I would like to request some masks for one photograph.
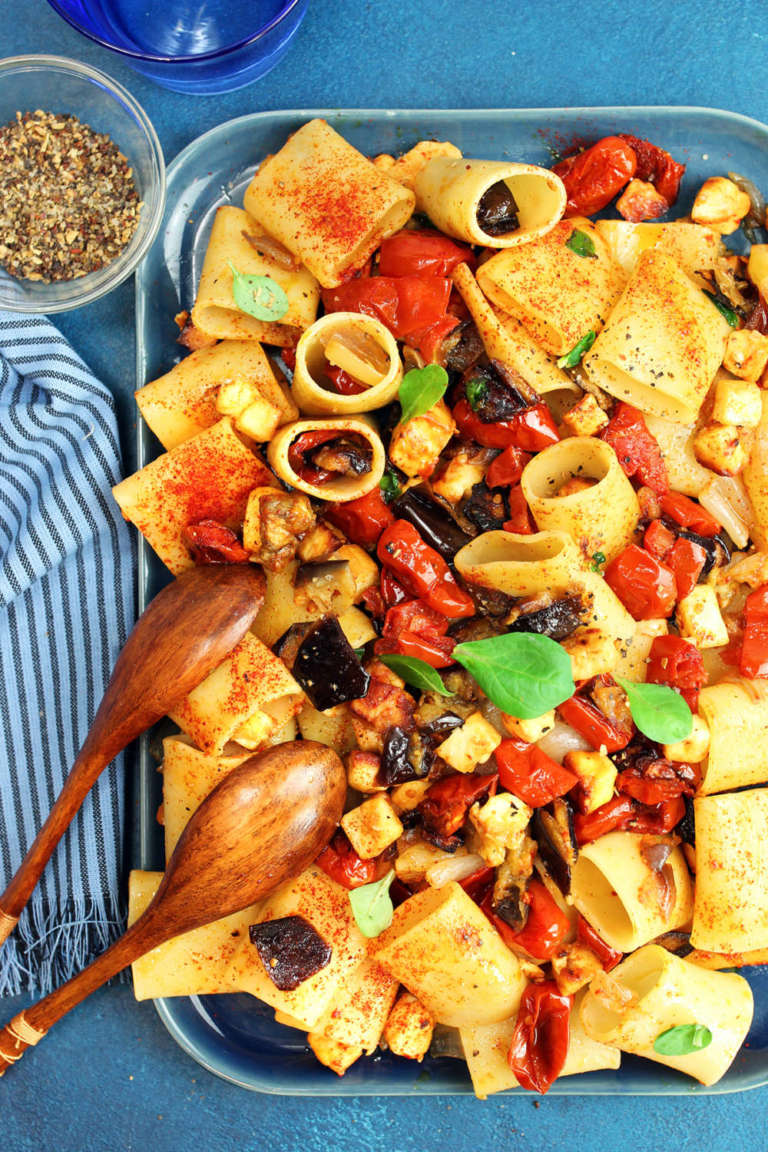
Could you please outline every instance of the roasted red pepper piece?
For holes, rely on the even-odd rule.
[[[674,574],[676,583],[677,599],[681,600],[689,594],[697,584],[707,560],[707,554],[704,548],[694,541],[682,537],[677,539],[666,557],[665,562]]]
[[[485,482],[488,488],[504,487],[518,485],[524,469],[532,456],[515,445],[509,445],[492,462],[485,477]]]
[[[435,550],[425,543],[418,531],[407,521],[401,519],[388,526],[378,541],[377,554],[382,564],[393,572],[401,584],[415,596],[425,601],[432,608],[451,619],[475,615],[475,606],[470,596],[459,587],[447,564]]]
[[[609,832],[624,829],[635,814],[636,806],[629,796],[617,796],[608,801],[591,813],[587,814],[575,812],[574,817],[574,832],[579,845],[594,841]]]
[[[603,138],[584,151],[574,156],[568,157],[555,166],[553,170],[564,182],[567,195],[566,217],[581,215],[590,216],[607,206],[635,174],[637,166],[637,158],[631,146],[619,136],[609,136]]]
[[[674,573],[637,545],[631,544],[606,567],[604,576],[606,581],[633,617],[637,620],[669,617],[674,607],[676,599],[676,587]]]
[[[536,984],[530,983],[523,992],[508,1058],[509,1064],[520,1085],[527,1090],[545,1094],[562,1070],[568,1053],[572,997],[562,994],[553,980]]]
[[[652,183],[669,206],[675,203],[678,196],[680,182],[685,170],[685,165],[674,160],[670,153],[648,141],[629,134],[621,134],[620,138],[628,144],[634,152],[637,160],[635,174],[637,179]]]
[[[480,903],[487,894],[494,881],[496,869],[491,866],[484,866],[458,882],[465,891],[476,903]]]
[[[316,864],[328,875],[339,884],[348,889],[356,888],[380,879],[391,868],[391,854],[364,860],[358,856],[348,839],[343,829],[339,828],[328,845],[316,859]]]
[[[344,533],[351,542],[366,548],[374,548],[383,530],[395,521],[394,515],[384,501],[378,485],[364,496],[354,500],[331,505],[326,511],[326,518]]]
[[[526,535],[535,533],[536,529],[531,512],[520,485],[516,485],[509,490],[508,497],[508,504],[511,518],[503,524],[503,530],[513,533]]]
[[[715,536],[720,532],[721,526],[710,514],[695,501],[684,495],[676,492],[668,491],[661,498],[661,505],[663,513],[682,527],[702,536]]]
[[[623,959],[623,953],[609,946],[580,913],[577,919],[577,939],[592,951],[600,961],[605,971],[610,971]]]
[[[446,635],[449,620],[420,600],[410,600],[388,608],[381,638],[374,645],[375,654],[393,653],[419,658],[436,668],[444,668],[453,663],[450,655],[456,642],[453,638]]]
[[[504,448],[513,445],[528,452],[537,452],[552,444],[560,441],[555,422],[546,405],[542,402],[520,411],[507,419],[486,424],[474,413],[466,397],[462,397],[453,408],[453,416],[458,429],[463,436],[485,447]]]
[[[537,961],[551,959],[559,950],[571,927],[569,919],[552,897],[543,883],[536,879],[530,879],[524,900],[528,905],[528,915],[525,926],[516,932],[493,911],[492,891],[488,891],[479,905],[493,924],[508,946],[522,950]]]
[[[457,774],[441,778],[430,786],[418,806],[425,827],[430,831],[445,839],[452,836],[464,825],[470,806],[494,788],[498,780],[496,775]]]
[[[650,683],[665,684],[678,690],[694,712],[697,704],[699,689],[705,685],[708,679],[701,654],[694,645],[675,635],[654,637],[651,645],[646,672],[646,680]]]
[[[499,781],[504,788],[532,807],[539,807],[570,791],[578,782],[578,777],[549,757],[536,745],[512,738],[503,740],[494,753],[499,772]]]
[[[610,720],[597,706],[594,702],[577,694],[557,707],[558,712],[563,720],[578,732],[598,751],[603,745],[608,753],[614,752],[624,748],[630,741],[634,732],[634,726],[622,727]]]
[[[381,571],[380,584],[381,595],[384,603],[387,608],[403,603],[409,599],[408,594],[389,571],[384,567]]]
[[[419,351],[426,363],[443,363],[442,351],[444,339],[460,324],[459,318],[451,314],[447,314],[428,326],[414,331],[409,334],[405,342]]]
[[[357,311],[373,316],[383,322],[397,339],[402,339],[417,330],[429,327],[445,315],[452,288],[452,281],[444,277],[416,275],[396,277],[378,276],[353,279],[335,288],[324,290],[322,296],[326,312],[345,311]]]
[[[740,674],[747,678],[768,678],[768,585],[764,585],[747,596],[744,612],[744,634],[739,661]]]
[[[206,519],[192,525],[185,526],[182,531],[182,542],[189,550],[195,563],[200,565],[233,564],[247,563],[249,559],[249,553],[243,548],[234,531],[212,519]]]
[[[656,558],[663,561],[675,543],[676,537],[659,519],[654,519],[648,526],[643,537],[643,548]]]
[[[600,437],[612,446],[627,477],[634,477],[657,493],[665,493],[669,486],[666,467],[657,441],[649,431],[642,413],[637,409],[624,402],[620,402],[607,426],[600,432]]]
[[[456,266],[463,262],[474,265],[474,257],[471,248],[453,241],[438,231],[429,229],[405,229],[383,240],[380,247],[378,269],[381,276],[388,277],[419,276],[431,276],[448,277]]]

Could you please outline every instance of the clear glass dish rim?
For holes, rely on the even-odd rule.
[[[53,314],[84,306],[110,292],[130,276],[141,262],[157,236],[165,212],[166,168],[162,147],[153,125],[143,108],[125,87],[101,70],[71,58],[44,54],[27,54],[0,59],[0,78],[15,72],[59,71],[98,85],[124,106],[137,123],[147,140],[153,157],[155,170],[155,205],[141,243],[128,257],[119,256],[103,269],[91,274],[99,278],[82,292],[66,300],[43,302],[26,301],[16,302],[1,301],[0,307],[8,311]],[[81,282],[86,283],[88,276]]]
[[[300,4],[303,0],[290,0],[271,21],[246,38],[224,46],[213,51],[199,54],[170,56],[139,52],[119,46],[87,30],[60,6],[58,0],[47,0],[50,7],[74,29],[95,43],[123,56],[134,60],[160,64],[170,64],[199,63],[214,60],[251,45],[272,31],[295,8]]]

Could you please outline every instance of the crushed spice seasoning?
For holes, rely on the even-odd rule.
[[[141,206],[129,162],[108,135],[97,132],[72,115],[61,115],[37,109],[33,112],[17,112],[15,120],[0,126],[0,264],[14,277],[46,282],[75,279],[99,269],[116,258],[130,242],[139,221]]]

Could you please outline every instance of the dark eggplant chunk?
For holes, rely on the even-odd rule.
[[[508,616],[514,607],[515,599],[499,590],[484,587],[467,582],[465,586],[479,611],[487,617],[498,618]]]
[[[300,622],[292,625],[279,639],[273,647],[273,651],[283,662],[290,672],[292,671],[298,650],[305,637],[312,627],[312,622]]]
[[[694,949],[690,942],[690,937],[689,933],[678,931],[671,931],[656,938],[653,942],[680,957],[684,958],[690,954]]]
[[[419,778],[422,774],[415,769],[409,757],[410,747],[409,734],[401,727],[396,725],[388,728],[384,737],[381,759],[380,776],[382,782],[389,787]]]
[[[360,434],[352,433],[318,447],[304,454],[315,467],[343,475],[364,475],[371,471],[372,449]]]
[[[508,631],[537,633],[559,641],[571,635],[582,622],[583,606],[579,596],[573,595],[553,601],[550,605],[532,612],[522,614],[507,625]]]
[[[668,526],[675,532],[678,537],[690,540],[703,548],[707,556],[704,566],[700,575],[701,580],[717,565],[725,565],[730,559],[731,551],[722,535],[710,537],[700,535],[689,530],[681,530],[668,521]]]
[[[446,714],[422,726],[410,736],[409,758],[415,774],[414,778],[424,778],[429,775],[436,758],[436,749],[448,736],[450,732],[463,723],[462,718],[451,712]]]
[[[448,837],[442,835],[432,829],[426,823],[422,823],[422,835],[425,840],[441,850],[451,854],[464,844],[464,837],[461,832]]]
[[[695,829],[694,806],[692,797],[688,796],[684,796],[685,814],[683,818],[677,826],[675,830],[684,842],[690,845],[695,845]]]
[[[526,885],[509,885],[504,895],[498,902],[493,901],[493,912],[516,932],[521,931],[526,925],[529,913],[530,906],[526,899]]]
[[[561,891],[566,895],[570,892],[571,882],[571,869],[575,865],[578,855],[573,823],[573,811],[567,800],[560,798],[547,807],[535,808],[532,820],[532,831],[538,846],[539,855],[550,876]]]
[[[438,552],[450,564],[458,551],[470,542],[471,537],[462,531],[448,513],[432,499],[422,485],[409,489],[395,499],[390,506],[395,516],[406,520],[418,530],[427,544]]]
[[[495,360],[486,365],[478,365],[468,370],[462,380],[463,390],[470,407],[482,423],[494,423],[498,421],[508,419],[527,407],[528,403],[509,376],[501,368]]]
[[[445,339],[443,345],[446,370],[450,373],[458,373],[463,374],[469,368],[476,364],[485,353],[483,342],[473,320],[464,320]]]
[[[298,914],[248,926],[250,941],[256,948],[267,974],[280,991],[293,991],[302,983],[329,964],[332,954],[332,948],[308,921]]]
[[[478,205],[476,216],[479,227],[487,234],[496,237],[519,229],[518,207],[508,184],[503,180],[499,180],[490,187],[483,195]]]
[[[469,496],[461,506],[461,514],[481,532],[496,530],[502,528],[503,523],[509,519],[509,507],[506,492],[503,488],[489,489],[483,480],[473,487]]]
[[[312,627],[303,640],[296,653],[293,668],[294,677],[317,709],[323,711],[337,705],[364,697],[368,690],[370,680],[335,617],[326,616]]]

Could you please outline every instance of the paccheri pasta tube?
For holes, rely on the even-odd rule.
[[[728,1068],[748,1032],[753,1012],[752,992],[746,980],[735,974],[707,971],[689,963],[657,945],[649,944],[626,959],[609,974],[611,983],[618,986],[618,994],[605,991],[602,981],[599,990],[590,989],[581,1004],[581,1018],[585,1030],[592,1038],[679,1070],[707,1085],[715,1084]],[[654,1046],[658,1037],[669,1029],[699,1025],[711,1032],[712,1039],[708,1046],[679,1055],[661,1053]]]
[[[694,800],[697,875],[691,943],[697,948],[718,952],[736,952],[768,947],[768,892],[765,885],[768,872],[768,789],[751,789],[742,792],[700,797]]]
[[[367,412],[384,406],[396,397],[403,372],[402,362],[395,339],[381,321],[361,313],[334,312],[319,319],[301,336],[296,351],[296,362],[292,385],[293,399],[304,415],[347,415]],[[331,371],[338,368],[354,381],[358,389],[357,394],[343,394],[335,388]]]
[[[601,330],[621,290],[622,282],[603,241],[589,220],[576,218],[562,221],[536,240],[520,248],[498,253],[478,268],[477,280],[482,290],[495,306],[520,320],[531,335],[547,353],[560,357],[568,353],[587,335]],[[583,235],[594,249],[594,257],[582,256],[575,251],[573,238],[576,233]]]
[[[651,250],[640,254],[635,271],[611,314],[607,324],[583,362],[583,368],[592,382],[613,396],[642,410],[689,424],[695,420],[723,357],[728,326],[723,316],[672,257],[663,252]]]
[[[663,252],[673,257],[689,275],[713,269],[722,251],[722,242],[718,233],[703,225],[682,221],[663,223],[648,222],[634,223],[624,220],[597,220],[595,227],[608,246],[612,258],[627,279],[633,274],[641,253],[649,249]]]
[[[754,513],[754,522],[752,535],[757,545],[763,550],[768,550],[768,394],[764,390],[761,394],[761,420],[757,429],[753,448],[743,473],[744,484]]]
[[[339,502],[354,500],[365,495],[378,485],[384,471],[385,453],[381,440],[371,423],[363,419],[339,417],[301,420],[281,427],[271,441],[267,452],[269,462],[275,473],[287,484],[317,498]]]
[[[187,736],[180,734],[165,738],[163,742],[163,820],[166,862],[169,859],[187,822],[202,802],[223,778],[252,754],[250,750],[236,744],[226,744],[220,756],[208,754],[197,748]]]
[[[560,179],[551,171],[531,165],[444,157],[431,158],[415,177],[414,188],[418,210],[425,213],[440,230],[458,239],[493,248],[507,248],[523,244],[547,232],[562,216],[566,202],[565,190]]]
[[[245,194],[245,208],[273,236],[306,265],[324,287],[336,287],[347,274],[359,268],[384,239],[404,226],[414,209],[414,193],[376,167],[323,120],[315,119],[302,126],[289,138],[283,148],[262,163]]]
[[[630,543],[640,515],[638,499],[609,444],[594,437],[583,436],[567,438],[542,450],[527,464],[521,479],[523,492],[539,530],[564,530],[575,540],[586,559],[601,552],[609,562]]]
[[[217,344],[193,352],[163,376],[149,383],[135,393],[137,405],[145,421],[168,451],[219,421],[223,414],[216,402],[222,389],[239,390],[243,395],[243,409],[256,398],[260,398],[276,411],[278,424],[297,419],[298,410],[285,389],[278,383],[262,346],[255,340],[223,340]]]
[[[193,323],[202,333],[221,339],[253,339],[280,346],[291,346],[295,344],[302,330],[315,320],[319,298],[319,287],[314,275],[301,265],[287,267],[256,246],[263,231],[246,212],[233,206],[222,206],[217,210],[207,250],[192,316]],[[234,277],[233,269],[242,275],[267,277],[278,284],[288,298],[288,310],[277,320],[262,320],[238,308],[233,289]]]
[[[740,787],[768,782],[768,684],[764,681],[730,681],[704,686],[699,697],[699,710],[709,729],[710,737],[708,754],[702,766],[701,794],[717,793]]]

